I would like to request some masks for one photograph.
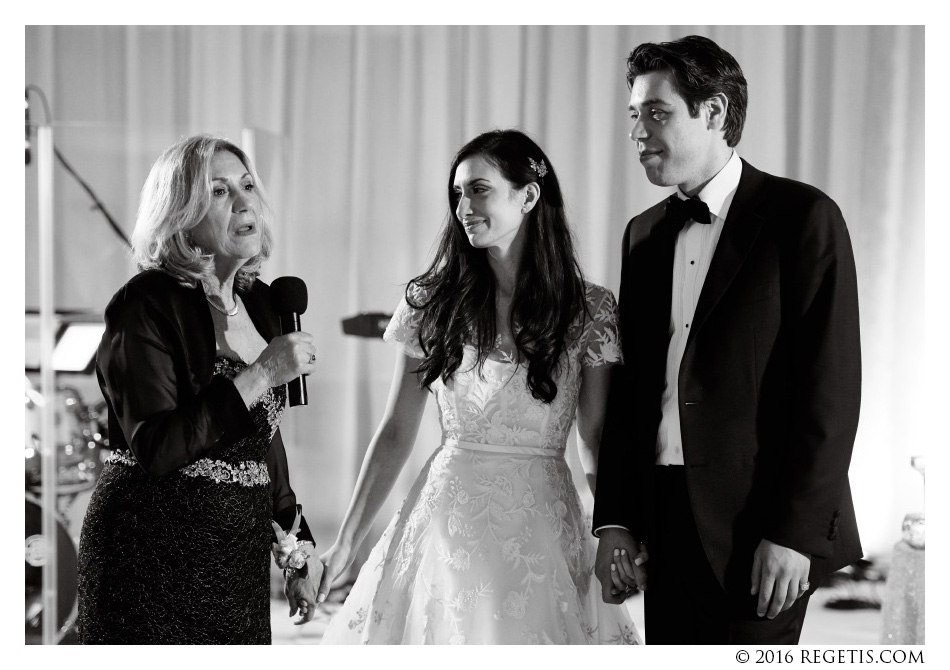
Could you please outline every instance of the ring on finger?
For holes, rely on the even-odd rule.
[[[804,592],[808,591],[810,587],[810,583],[807,581],[804,581],[800,582],[799,587],[800,591],[804,593]]]

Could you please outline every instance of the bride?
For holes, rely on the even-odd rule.
[[[430,390],[438,402],[443,438],[361,570],[346,601],[325,632],[323,643],[442,644],[639,644],[639,636],[624,606],[605,604],[593,573],[595,546],[563,454],[576,413],[579,452],[589,486],[593,487],[611,365],[621,363],[617,306],[611,292],[584,280],[576,259],[558,181],[549,160],[532,140],[517,130],[482,133],[460,150],[451,167],[448,188],[451,211],[434,261],[425,273],[411,281],[383,337],[400,350],[386,412],[368,449],[336,543],[320,558],[326,567],[318,592],[320,601],[348,566],[411,451]],[[617,558],[617,570],[629,569],[629,557]]]

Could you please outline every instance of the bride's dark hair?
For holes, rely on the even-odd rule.
[[[417,338],[426,357],[417,369],[426,388],[439,378],[446,382],[462,364],[463,345],[469,341],[477,350],[477,364],[480,369],[494,345],[496,336],[495,279],[488,262],[486,250],[472,247],[455,212],[458,199],[454,184],[457,168],[464,160],[478,155],[486,160],[517,190],[534,181],[540,188],[539,200],[524,219],[525,243],[511,309],[511,323],[519,325],[514,335],[520,361],[527,361],[527,386],[534,397],[550,404],[558,392],[554,379],[569,325],[585,304],[585,289],[582,272],[576,258],[572,236],[567,223],[560,186],[551,162],[534,141],[518,130],[494,130],[480,135],[461,148],[452,163],[448,181],[449,211],[434,260],[424,273],[410,281],[405,291],[408,304],[422,311]]]

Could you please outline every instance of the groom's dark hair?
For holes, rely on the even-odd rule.
[[[729,147],[735,147],[740,140],[745,120],[747,101],[747,84],[739,64],[730,54],[713,41],[705,37],[692,35],[670,42],[641,44],[632,51],[627,60],[627,87],[632,87],[634,79],[641,74],[656,71],[668,71],[672,74],[675,88],[685,101],[691,116],[695,117],[698,113],[700,103],[721,92],[729,100],[723,129],[725,139]]]

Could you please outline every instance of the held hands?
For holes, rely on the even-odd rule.
[[[595,564],[595,573],[601,583],[604,603],[617,604],[621,603],[636,589],[645,590],[647,583],[646,571],[643,566],[649,558],[644,543],[637,544],[629,531],[622,528],[603,528],[600,533]]]
[[[289,617],[292,617],[299,612],[302,617],[293,623],[297,626],[312,621],[316,611],[317,593],[315,582],[319,583],[322,573],[325,572],[323,564],[318,562],[319,567],[315,568],[313,564],[309,565],[308,574],[304,577],[295,575],[285,579],[284,593],[288,600],[290,607]]]
[[[789,548],[762,539],[755,552],[751,580],[751,595],[758,595],[757,614],[772,619],[781,612],[790,608],[809,588],[808,578],[810,567],[810,556]]]
[[[321,563],[325,566],[322,575],[319,585],[317,597],[317,602],[323,602],[326,598],[331,588],[333,582],[339,578],[348,566],[350,561],[350,550],[338,544],[334,544],[327,552],[320,556]]]
[[[295,332],[275,337],[268,345],[253,364],[266,381],[268,388],[284,384],[302,375],[308,375],[316,372],[316,349],[313,336],[305,332]]]

